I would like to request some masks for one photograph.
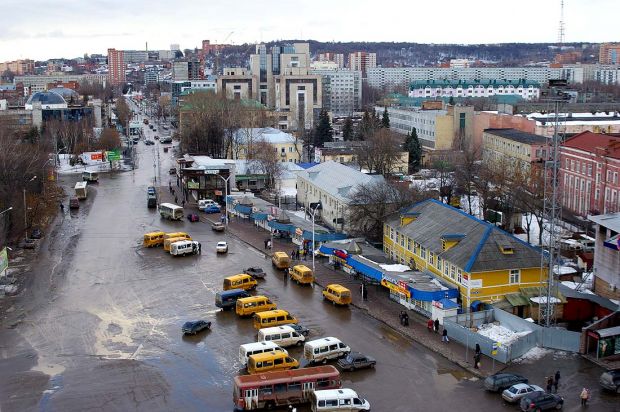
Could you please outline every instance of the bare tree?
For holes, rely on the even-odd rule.
[[[102,132],[99,138],[98,144],[98,148],[104,150],[113,150],[119,148],[121,145],[120,136],[116,129],[110,128],[105,128]]]
[[[132,112],[128,105],[123,96],[121,96],[116,99],[115,108],[117,109],[115,110],[119,120],[122,126],[126,129],[128,128],[129,122],[132,117]]]
[[[352,189],[348,211],[346,218],[352,235],[357,236],[362,236],[375,241],[381,241],[383,234],[383,223],[388,216],[402,208],[424,199],[424,193],[410,189],[407,185],[398,185],[387,183],[383,181],[379,181],[368,184],[360,185]]]
[[[278,155],[277,148],[263,139],[259,139],[253,143],[250,155],[250,164],[253,170],[258,170],[267,175],[267,188],[274,188],[276,180],[280,178],[282,171],[282,165]]]
[[[383,128],[376,130],[370,135],[366,139],[355,151],[355,154],[360,167],[366,169],[371,173],[383,174],[385,177],[393,172],[395,164],[400,162],[402,150],[401,145],[402,143],[399,137],[388,129]]]
[[[472,203],[473,197],[473,193],[476,191],[474,182],[478,174],[480,167],[479,155],[480,153],[479,147],[475,147],[471,148],[467,148],[463,151],[455,171],[456,184],[459,190],[467,196],[468,208],[468,214],[473,215]]]

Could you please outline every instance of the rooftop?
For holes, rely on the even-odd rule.
[[[382,176],[368,175],[357,170],[334,161],[326,161],[306,170],[299,172],[298,177],[309,182],[334,197],[343,201],[347,201],[351,196],[359,185],[385,181]]]
[[[604,227],[608,228],[616,232],[620,232],[620,212],[615,212],[617,213],[613,213],[602,215],[594,215],[588,216],[589,220]]]
[[[410,84],[410,90],[429,87],[460,87],[464,88],[475,87],[504,87],[508,86],[519,87],[541,87],[538,82],[523,79],[517,80],[471,80],[449,80],[446,79],[442,80],[422,80],[412,81]]]
[[[573,136],[565,141],[562,145],[562,147],[571,148],[591,152],[598,150],[605,152],[606,156],[613,158],[620,159],[620,137],[612,135],[595,133],[588,131]]]
[[[452,263],[467,272],[476,272],[522,268],[532,268],[540,266],[541,258],[541,250],[534,247],[489,223],[478,219],[458,209],[452,207],[434,199],[429,199],[413,205],[405,210],[392,215],[386,220],[386,224],[396,229],[401,233],[411,238],[440,257]],[[465,235],[458,243],[447,250],[443,250],[441,235],[449,235],[457,233]],[[401,227],[400,215],[404,212],[419,212],[420,214],[414,221]],[[509,247],[513,250],[511,254],[505,254],[501,252],[499,245],[504,248]]]
[[[504,129],[500,128],[496,129],[491,128],[489,129],[485,129],[484,132],[498,136],[521,143],[528,144],[543,144],[547,143],[547,138],[543,136],[538,135],[531,133],[520,131],[515,129],[505,128]]]
[[[274,144],[291,143],[291,144],[296,142],[296,138],[292,135],[283,131],[270,127],[262,128],[240,129],[235,132],[237,140],[243,142],[249,139],[256,141],[262,140],[268,143]]]

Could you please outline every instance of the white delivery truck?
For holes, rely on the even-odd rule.
[[[79,181],[81,182],[76,182],[74,189],[75,191],[75,195],[78,199],[82,200],[87,198],[87,182],[83,181]]]
[[[173,220],[182,220],[184,215],[183,208],[180,206],[170,203],[162,203],[159,207],[161,217],[166,219]]]

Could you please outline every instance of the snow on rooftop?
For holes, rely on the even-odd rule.
[[[448,290],[448,288],[441,284],[437,279],[434,278],[429,281],[434,284],[442,290]]]
[[[383,269],[387,271],[394,272],[402,272],[411,271],[411,269],[409,266],[401,264],[379,264],[379,266]]]
[[[586,287],[583,283],[579,283],[570,281],[562,281],[561,283],[565,286],[583,293],[590,294],[594,294],[591,290]]]
[[[482,335],[489,338],[495,342],[499,342],[503,345],[509,345],[517,340],[521,337],[531,333],[531,331],[527,331],[517,332],[511,330],[503,326],[495,324],[481,324],[477,332]]]
[[[531,297],[530,299],[532,302],[539,303],[547,303],[547,297],[545,296],[539,296],[535,297]],[[551,303],[561,303],[561,300],[555,297],[551,297]]]

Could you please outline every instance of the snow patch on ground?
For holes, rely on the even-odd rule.
[[[515,332],[503,326],[494,324],[482,324],[479,328],[477,332],[482,335],[489,338],[495,342],[499,342],[503,345],[509,345],[517,340],[521,337],[531,333],[531,331]]]
[[[514,360],[513,363],[533,363],[554,352],[552,350],[536,346],[531,349],[521,357]]]

